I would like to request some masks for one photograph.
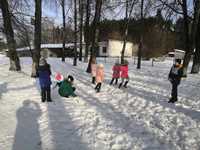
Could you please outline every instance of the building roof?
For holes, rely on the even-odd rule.
[[[60,44],[41,44],[41,48],[43,49],[47,48],[45,49],[52,48],[62,48],[62,43],[58,43]],[[25,47],[21,48],[17,48],[17,51],[22,51],[29,50],[29,47]],[[67,43],[69,44],[65,44],[66,49],[67,48],[70,48],[74,46],[74,43]],[[34,49],[33,45],[32,47],[31,45],[31,49]]]

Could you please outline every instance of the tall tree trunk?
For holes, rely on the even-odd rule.
[[[194,41],[192,47],[193,45],[192,49],[196,48],[196,50],[194,54],[193,63],[193,64],[192,68],[191,73],[199,73],[200,61],[200,35],[199,37],[200,33],[200,1],[198,0],[196,2],[195,0],[194,13],[193,29],[192,34],[192,40]]]
[[[82,61],[82,47],[83,43],[82,45],[83,38],[82,40],[83,32],[83,0],[79,0],[79,7],[80,21],[79,32],[80,30],[80,36],[79,51],[79,61]]]
[[[91,73],[91,63],[92,59],[96,59],[96,55],[97,51],[96,52],[98,45],[98,41],[99,31],[98,31],[101,14],[102,2],[102,0],[96,0],[95,13],[94,19],[92,25],[92,44],[90,52],[91,53],[90,58],[86,72]]]
[[[74,0],[74,35],[75,33],[74,40],[74,58],[73,65],[76,66],[77,64],[77,0]]]
[[[195,51],[193,60],[193,64],[192,68],[191,73],[199,73],[200,69],[200,17],[199,15],[199,20],[197,29],[196,38],[196,50]]]
[[[86,14],[85,29],[85,49],[84,62],[88,62],[88,55],[90,42],[89,35],[89,29],[90,15],[90,0],[87,0],[86,7]]]
[[[42,0],[35,0],[35,21],[34,42],[34,47],[33,58],[32,71],[32,75],[30,76],[35,77],[36,77],[36,70],[39,65],[40,54],[41,48],[41,24],[42,8]]]
[[[62,6],[62,10],[63,24],[63,32],[62,47],[62,62],[65,62],[65,49],[66,35],[66,22],[64,21],[66,21],[65,17],[66,19],[65,12],[65,0],[62,0],[61,4]]]
[[[187,1],[185,0],[181,1],[183,2],[182,6],[184,18],[184,24],[185,40],[185,51],[186,51],[183,64],[183,76],[185,76],[186,78],[187,74],[187,70],[191,57],[192,52],[190,39],[189,30],[189,24],[187,10]]]
[[[141,34],[139,45],[138,52],[137,56],[138,55],[137,69],[140,69],[141,67],[141,60],[142,56],[143,42],[143,38]]]
[[[128,12],[129,8],[128,10],[129,2],[130,1],[126,0],[126,7],[125,22],[126,22],[125,27],[125,32],[124,37],[122,50],[121,55],[121,64],[125,63],[124,62],[124,56],[126,48],[126,46],[128,35],[128,31],[129,23],[131,18],[132,10],[133,12],[133,7],[135,2],[133,1],[130,8],[130,12]]]
[[[9,70],[16,71],[20,71],[21,69],[19,57],[17,56],[16,47],[16,43],[14,38],[14,34],[12,26],[11,18],[11,14],[9,10],[9,9],[8,1],[6,0],[1,0],[0,2],[0,6],[2,11],[4,26],[4,31],[6,36],[8,48],[9,52],[8,50],[8,54],[10,61],[10,66]]]
[[[141,59],[142,55],[143,41],[143,34],[141,30],[141,32],[139,45],[138,54],[138,58],[137,69],[140,69],[141,67]],[[143,14],[144,4],[144,0],[141,0],[141,27],[143,30],[144,26],[144,19],[142,18],[144,18]]]

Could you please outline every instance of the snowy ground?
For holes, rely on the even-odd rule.
[[[156,62],[155,66],[151,67],[151,61],[142,62],[142,70],[137,70],[135,65],[130,60],[130,82],[127,89],[119,89],[115,86],[109,86],[109,82],[111,77],[111,68],[114,61],[108,61],[105,63],[104,59],[98,61],[105,64],[106,77],[102,89],[101,93],[95,94],[94,87],[90,82],[92,78],[85,72],[86,64],[82,63],[77,67],[72,67],[72,61],[67,59],[66,63],[62,63],[57,59],[47,59],[52,67],[53,75],[59,71],[65,75],[70,74],[75,75],[75,85],[77,88],[77,98],[60,98],[56,89],[52,90],[52,95],[53,103],[41,103],[39,88],[35,79],[30,78],[31,66],[31,58],[25,58],[21,59],[23,72],[19,73],[8,71],[8,59],[0,55],[0,146],[0,150],[159,150],[200,150],[200,76],[189,74],[188,78],[183,80],[179,90],[179,102],[172,104],[167,103],[170,93],[170,85],[167,80],[167,76],[172,63],[171,59],[164,62]]]

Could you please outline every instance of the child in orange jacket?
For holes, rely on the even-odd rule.
[[[97,67],[96,74],[96,82],[97,84],[95,88],[96,92],[100,92],[101,86],[104,79],[104,68],[103,64],[99,64]]]

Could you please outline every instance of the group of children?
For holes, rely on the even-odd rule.
[[[39,80],[41,91],[41,101],[43,102],[47,101],[48,102],[52,102],[51,95],[51,84],[52,84],[50,76],[51,76],[51,71],[50,66],[45,59],[46,58],[41,58],[39,62],[39,65],[37,69],[36,73],[39,78]],[[74,97],[77,95],[74,93],[76,89],[73,85],[74,79],[70,74],[67,78],[65,78],[59,73],[57,73],[55,78],[56,80],[56,84],[54,88],[58,87],[58,92],[60,96],[65,97],[70,97],[70,96]]]
[[[46,58],[41,58],[39,62],[39,66],[37,69],[37,75],[39,78],[40,85],[41,89],[41,98],[42,102],[51,102],[51,84],[52,84],[50,76],[51,76],[51,71],[50,66],[45,59]],[[58,92],[60,96],[65,97],[76,96],[76,94],[74,93],[76,89],[73,85],[74,80],[73,76],[69,75],[66,79],[59,73],[57,73],[55,77],[56,81],[56,84],[54,88],[58,87]],[[112,69],[113,71],[112,75],[112,79],[110,83],[111,86],[115,80],[115,84],[119,83],[118,82],[118,79],[121,78],[121,82],[118,87],[121,88],[121,86],[125,87],[126,89],[129,80],[128,71],[128,61],[125,60],[123,64],[120,65],[118,61],[115,64]],[[102,64],[98,64],[96,63],[96,59],[92,59],[91,63],[91,67],[92,83],[96,84],[95,89],[97,93],[100,92],[103,80],[104,80],[104,65]]]
[[[41,89],[41,98],[42,102],[51,102],[51,84],[52,84],[50,76],[51,76],[51,71],[50,66],[44,58],[41,58],[39,62],[39,66],[36,73],[39,78],[40,85]],[[172,89],[171,96],[169,103],[173,103],[177,101],[178,100],[177,95],[178,90],[178,86],[180,83],[182,76],[183,72],[183,68],[181,64],[181,59],[176,59],[170,71],[168,78],[172,85]],[[121,64],[117,61],[113,67],[112,68],[113,73],[112,74],[112,79],[110,83],[111,86],[115,80],[115,85],[119,84],[118,83],[119,78],[121,78],[121,81],[118,87],[119,88],[123,87],[127,88],[127,85],[129,81],[128,68],[128,61],[126,60]],[[73,85],[74,79],[70,74],[67,78],[65,78],[60,74],[58,72],[55,78],[57,83],[55,87],[54,88],[58,86],[58,92],[60,96],[65,97],[70,97],[70,96],[74,97],[77,95],[74,93],[76,89]],[[92,59],[91,63],[91,67],[92,83],[97,85],[95,87],[96,92],[100,92],[103,80],[104,80],[104,68],[103,64],[98,64],[96,63],[96,59]]]
[[[115,80],[115,85],[119,84],[118,83],[119,78],[121,78],[121,82],[118,87],[121,88],[121,86],[127,88],[127,85],[129,81],[128,70],[128,62],[126,59],[123,64],[120,64],[119,61],[116,61],[115,65],[112,68],[113,73],[112,74],[112,81],[111,79],[110,85],[112,85]],[[103,64],[97,64],[95,59],[92,59],[91,64],[92,83],[95,84],[95,80],[96,82],[96,86],[95,88],[96,92],[100,92],[101,86],[104,79],[104,69]]]

